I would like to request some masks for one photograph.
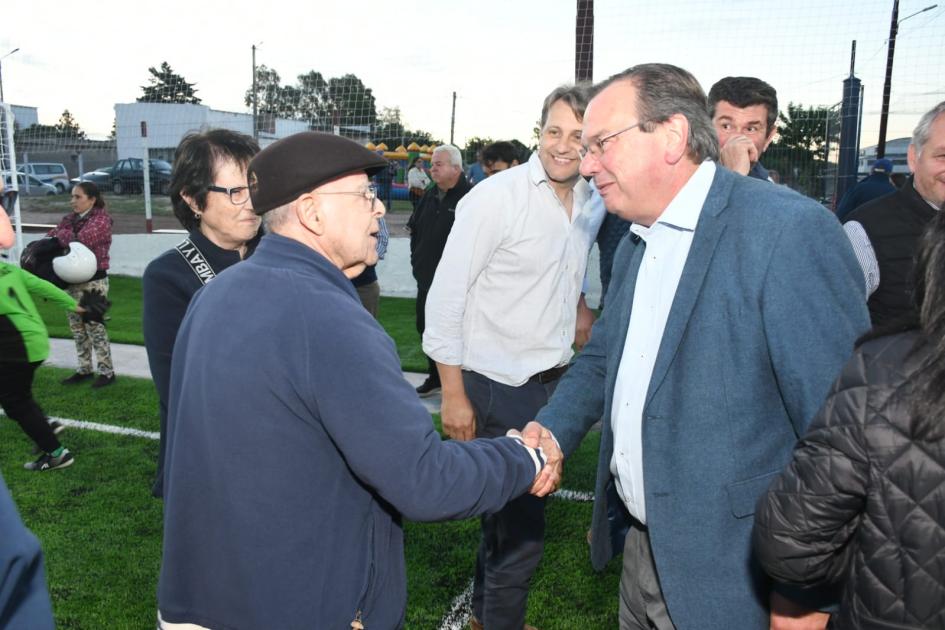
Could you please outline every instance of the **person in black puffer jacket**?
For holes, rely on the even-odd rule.
[[[945,628],[945,380],[945,217],[938,213],[923,236],[917,258],[915,296],[919,316],[891,328],[873,331],[863,340],[837,380],[825,404],[794,451],[793,460],[758,503],[753,546],[764,569],[777,580],[800,585],[839,584],[843,589],[842,604],[831,618],[830,627],[865,629]]]

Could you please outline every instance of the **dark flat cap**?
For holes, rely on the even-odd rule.
[[[248,169],[249,186],[255,214],[261,214],[290,202],[301,194],[339,177],[363,171],[370,176],[387,167],[388,163],[384,158],[351,140],[340,136],[317,132],[302,132],[281,139],[266,147],[251,160]]]

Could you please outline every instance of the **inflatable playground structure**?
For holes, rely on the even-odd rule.
[[[389,161],[393,166],[391,173],[390,200],[409,200],[407,181],[407,172],[414,158],[420,157],[424,163],[424,168],[429,168],[429,162],[434,147],[425,145],[421,146],[414,142],[405,148],[402,144],[390,151],[385,143],[375,144],[370,142],[363,146],[377,153]],[[385,198],[381,176],[376,176],[381,197]]]

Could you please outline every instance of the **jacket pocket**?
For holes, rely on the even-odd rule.
[[[754,515],[758,498],[767,490],[774,478],[780,474],[780,469],[754,477],[729,484],[726,488],[732,512],[737,519]]]

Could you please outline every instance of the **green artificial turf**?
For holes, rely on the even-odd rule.
[[[62,443],[75,453],[75,464],[66,469],[44,473],[25,472],[21,464],[32,459],[30,442],[13,422],[0,418],[0,468],[25,522],[41,540],[46,557],[47,577],[58,628],[154,628],[155,594],[160,562],[162,527],[161,503],[149,496],[157,454],[157,441],[70,428],[60,436]],[[551,498],[548,504],[545,554],[531,588],[528,622],[542,629],[607,628],[617,627],[617,589],[620,567],[616,560],[600,575],[590,569],[586,536],[592,504]],[[407,628],[422,630],[437,628],[455,599],[471,582],[478,536],[478,519],[446,523],[405,523],[408,584]],[[71,371],[46,367],[39,369],[33,393],[49,415],[155,431],[158,427],[157,401],[151,381],[123,377],[106,389],[94,390],[84,385],[68,387],[57,384]],[[566,464],[564,486],[573,490],[592,491],[599,434],[593,431]],[[439,430],[438,416],[431,420]]]
[[[415,299],[409,298],[381,297],[378,312],[379,322],[393,339],[397,347],[403,371],[426,372],[427,363],[420,346],[420,337],[415,328]],[[144,345],[141,324],[142,295],[140,278],[115,275],[109,277],[109,298],[112,304],[107,325],[110,340],[116,343]],[[52,303],[40,300],[37,305],[52,338],[72,338],[64,311]]]

